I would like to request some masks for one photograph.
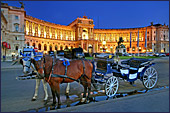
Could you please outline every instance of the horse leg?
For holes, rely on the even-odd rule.
[[[91,83],[88,83],[88,92],[87,101],[89,104],[91,97],[90,98],[91,89]]]
[[[60,95],[60,86],[59,85],[61,84],[57,83],[56,86],[56,91],[55,92],[58,100],[58,104],[57,108],[60,108],[61,104]]]
[[[42,79],[36,79],[36,82],[35,93],[32,99],[32,101],[35,101],[37,99],[39,86],[40,86],[40,80]]]
[[[47,83],[43,78],[42,80],[43,85],[44,89],[45,95],[44,101],[47,101],[48,97],[47,87]]]
[[[52,106],[55,106],[56,102],[56,97],[54,89],[51,87],[51,90],[53,98],[53,102]]]
[[[67,83],[66,92],[66,97],[68,100],[69,96],[70,84],[71,83]]]
[[[86,83],[82,83],[82,84],[84,88],[83,98],[81,100],[82,103],[85,102],[86,99],[87,87]]]

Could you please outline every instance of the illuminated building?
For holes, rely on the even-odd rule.
[[[156,24],[155,26],[151,21],[151,25],[146,27],[132,28],[112,29],[94,29],[94,25],[92,19],[87,18],[87,16],[83,16],[82,18],[79,17],[67,26],[52,23],[41,20],[30,16],[26,16],[25,19],[26,29],[25,27],[25,31],[26,44],[38,47],[40,51],[47,51],[62,50],[66,48],[66,47],[71,48],[77,47],[81,46],[85,52],[103,52],[103,49],[106,49],[106,53],[107,52],[115,53],[117,44],[118,40],[119,42],[119,37],[123,37],[124,42],[123,43],[127,49],[128,54],[132,51],[132,53],[137,53],[138,51],[137,45],[138,31],[139,29],[139,52],[145,52],[147,48],[147,52],[169,52],[169,27],[166,25]],[[145,46],[145,37],[146,29],[147,27],[147,47],[146,49]],[[130,49],[130,31],[131,33],[131,38],[132,44]]]
[[[103,52],[103,50],[107,50],[105,52],[115,53],[116,51],[117,42],[119,41],[119,37],[122,37],[124,41],[122,45],[125,45],[127,53],[137,53],[138,51],[137,45],[138,31],[139,30],[139,53],[149,52],[164,52],[169,53],[169,26],[164,24],[165,25],[157,24],[153,24],[153,22],[147,27],[130,28],[108,29],[100,29],[94,28],[93,19],[88,18],[87,16],[79,17],[77,18],[68,25],[62,25],[49,22],[36,18],[27,15],[23,8],[19,8],[6,5],[1,3],[1,12],[3,11],[4,18],[1,14],[1,39],[7,41],[11,44],[11,49],[9,50],[7,55],[10,56],[13,54],[17,54],[17,48],[22,49],[24,46],[24,44],[31,46],[37,47],[39,51],[43,51],[46,53],[49,51],[63,50],[66,48],[71,49],[79,46],[83,48],[84,52],[96,53],[97,52]],[[147,48],[145,48],[145,44],[146,28],[147,30]],[[131,34],[131,49],[130,46],[130,32]],[[11,15],[4,19],[6,14]],[[4,30],[7,23],[7,27],[6,28],[10,30]],[[4,31],[8,36],[4,36]],[[18,15],[18,21],[16,19]]]

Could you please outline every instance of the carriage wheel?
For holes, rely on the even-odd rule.
[[[118,81],[117,77],[113,76],[109,78],[106,82],[105,86],[105,90],[106,96],[111,97],[115,96],[115,95],[117,92],[119,84]]]
[[[144,73],[143,77],[143,81],[142,81],[145,88],[147,89],[151,89],[156,85],[158,77],[158,74],[155,68],[151,66],[152,67],[147,68],[145,72]]]

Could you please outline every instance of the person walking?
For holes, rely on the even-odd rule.
[[[5,55],[3,55],[3,62],[5,62]]]

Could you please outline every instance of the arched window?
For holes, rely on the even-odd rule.
[[[55,45],[55,49],[57,52],[57,45]]]
[[[60,49],[61,50],[63,50],[63,46],[61,44]]]
[[[47,45],[45,43],[44,48],[45,52],[47,49]]]
[[[68,46],[66,46],[65,49],[68,49]]]
[[[132,47],[132,51],[135,51],[135,47]]]
[[[35,48],[35,44],[34,42],[32,46]]]
[[[39,42],[38,46],[38,50],[41,50],[41,44]]]
[[[50,50],[51,52],[52,50],[52,45],[49,46]]]
[[[29,46],[29,42],[27,42],[27,46]]]

